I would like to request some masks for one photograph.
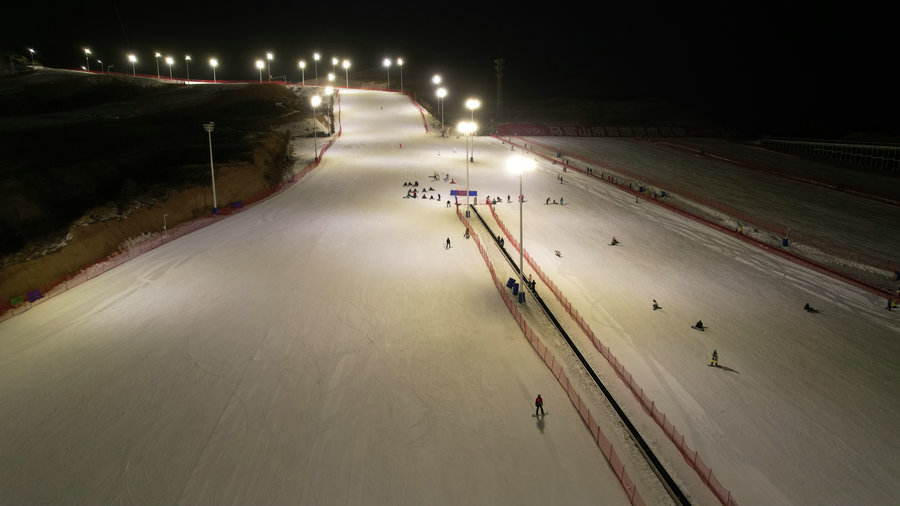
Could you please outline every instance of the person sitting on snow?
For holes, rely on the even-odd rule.
[[[614,236],[611,241],[611,245],[617,245],[619,242],[616,238],[615,236]]]
[[[698,329],[703,330],[704,328],[704,326],[702,320],[698,320],[698,321],[695,326]]]

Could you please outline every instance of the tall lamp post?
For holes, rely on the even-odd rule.
[[[218,62],[216,58],[210,58],[209,63],[213,70],[213,78],[214,84],[216,81],[216,67],[218,66]]]
[[[190,80],[189,69],[189,62],[191,61],[191,57],[189,55],[185,55],[186,69],[186,80],[188,81]]]
[[[91,50],[87,48],[84,48],[85,57],[86,61],[86,65],[85,69],[88,71],[90,70],[89,67],[89,55],[91,54]]]
[[[318,83],[317,64],[320,59],[320,54],[317,52],[313,54],[314,64],[315,76],[316,86],[318,86]]]
[[[214,169],[213,160],[213,156],[211,140],[211,134],[214,129],[215,123],[211,121],[210,123],[203,124],[204,130],[208,132],[209,142],[210,163],[213,199],[213,213],[217,214],[218,209],[217,204],[215,186]]]
[[[136,76],[135,65],[135,64],[137,60],[135,55],[133,54],[129,54],[128,57],[129,62],[132,64],[133,74],[133,76]]]
[[[384,58],[383,62],[383,66],[387,69],[387,85],[386,87],[389,91],[390,87],[390,68],[392,61],[388,58]]]
[[[466,136],[466,146],[467,150],[466,165],[466,218],[470,217],[469,204],[469,160],[468,153],[469,139],[476,128],[476,125],[472,122],[460,122],[457,129]]]
[[[524,200],[523,185],[524,173],[535,169],[535,164],[533,160],[519,155],[517,155],[510,158],[507,163],[508,170],[514,174],[518,174],[520,181],[519,204],[520,202],[520,226],[519,249],[520,253],[519,270],[520,285],[518,298],[520,303],[524,302],[524,287],[527,286],[525,282],[523,258],[524,256],[523,231],[523,204]]]
[[[471,120],[474,124],[474,110],[480,107],[481,103],[479,99],[471,98],[466,100],[465,106],[471,110]],[[473,138],[471,157],[471,161],[474,162],[474,140]]]
[[[403,92],[403,80],[402,67],[405,61],[401,58],[397,58],[396,62],[400,69],[400,91]]]
[[[271,81],[271,77],[272,77],[270,69],[270,63],[273,59],[274,57],[273,53],[267,51],[266,56],[266,65],[268,77],[268,81]]]
[[[321,97],[318,95],[314,95],[311,99],[311,104],[313,108],[314,116],[313,114],[314,124],[314,161],[318,163],[317,135],[317,121],[316,108],[320,105],[321,101]]]
[[[306,62],[303,60],[299,60],[298,65],[301,71],[301,86],[305,86],[305,74]]]
[[[257,60],[256,63],[256,67],[258,68],[259,72],[259,80],[260,84],[262,82],[261,75],[262,68],[265,66],[264,62],[261,60]]]
[[[169,56],[165,57],[165,61],[169,67],[170,75],[170,79],[173,79],[172,66],[174,62],[173,58]]]
[[[441,132],[443,138],[445,135],[444,123],[443,104],[443,99],[447,94],[447,90],[441,86],[436,93],[439,99],[439,106],[441,118]]]
[[[349,69],[351,64],[350,64],[349,60],[344,59],[342,63],[342,67],[345,69],[345,73],[346,85],[349,89]]]
[[[158,79],[160,78],[159,63],[159,59],[161,56],[161,55],[158,51],[156,52],[155,53],[156,65],[157,71],[157,75]]]
[[[33,67],[35,65],[34,56],[35,51],[33,48],[29,48],[28,50],[31,54],[31,63]]]

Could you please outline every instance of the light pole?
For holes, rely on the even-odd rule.
[[[158,79],[160,78],[159,63],[159,59],[161,56],[161,54],[157,51],[155,54],[156,61],[157,75]]]
[[[318,83],[317,64],[320,59],[320,54],[317,52],[313,54],[314,64],[315,76],[316,86],[318,86]]]
[[[174,59],[170,56],[165,57],[165,61],[169,67],[170,75],[170,80],[173,79],[172,66],[174,62]]]
[[[333,73],[328,73],[327,78],[329,85],[329,86],[333,86],[333,84],[335,80],[335,74]]]
[[[466,136],[466,147],[467,151],[466,164],[466,217],[470,217],[469,204],[469,159],[468,154],[469,138],[476,128],[476,125],[472,122],[460,122],[458,125],[458,130]]]
[[[332,72],[333,74],[336,70],[336,65],[338,65],[339,61],[340,60],[336,57],[332,57],[332,61],[331,59],[332,65]]]
[[[191,61],[191,57],[189,55],[185,55],[186,69],[186,80],[188,81],[190,80],[189,71],[189,62]]]
[[[31,54],[31,61],[33,67],[35,63],[34,60],[34,55],[35,51],[33,48],[29,48],[28,50]]]
[[[466,107],[471,110],[471,120],[474,125],[474,110],[480,107],[481,103],[479,99],[470,98],[465,103]],[[474,162],[474,140],[473,138],[471,158],[471,161]]]
[[[132,64],[133,74],[133,76],[136,76],[135,65],[135,64],[137,60],[135,55],[133,54],[129,54],[128,57],[129,62]]]
[[[401,58],[397,58],[396,62],[400,69],[400,90],[402,93],[403,89],[402,68],[404,62],[405,61]]]
[[[387,69],[387,84],[386,89],[390,90],[390,68],[392,61],[388,58],[384,58],[383,62],[383,66]]]
[[[350,64],[349,60],[344,59],[342,63],[342,66],[345,70],[346,87],[350,88],[349,87],[349,68],[351,64]]]
[[[213,156],[211,140],[211,134],[214,129],[215,123],[211,121],[211,123],[203,124],[204,130],[208,132],[209,141],[210,163],[211,175],[213,198],[213,213],[216,214],[218,213],[215,187],[214,168],[213,161]]]
[[[314,125],[313,123],[314,131],[314,161],[318,163],[317,137],[317,121],[316,108],[320,105],[321,101],[321,97],[318,95],[314,95],[311,99],[311,104],[313,108],[314,116],[313,114]]]
[[[266,65],[268,77],[268,81],[271,81],[271,77],[270,64],[274,57],[273,53],[269,52],[266,53],[266,58],[267,60]]]
[[[86,71],[89,71],[89,55],[91,54],[91,50],[87,48],[84,48],[85,57],[86,61],[86,65],[85,67]]]
[[[264,63],[261,59],[256,61],[256,65],[259,71],[259,80],[260,84],[262,82],[261,75],[262,68],[266,65]]]
[[[100,69],[100,72],[103,72],[104,68],[101,60],[98,59],[98,65]]]
[[[523,203],[524,199],[523,186],[524,173],[534,169],[535,165],[534,160],[521,156],[517,155],[510,158],[507,163],[507,167],[510,172],[519,175],[520,183],[519,201],[520,205],[520,226],[519,249],[520,253],[519,272],[520,283],[519,294],[519,303],[524,302],[524,290],[525,284],[523,259],[524,255],[523,232]]]
[[[163,231],[165,236],[167,229],[167,213],[164,213],[164,226]]]
[[[216,81],[216,68],[218,64],[218,62],[216,58],[210,58],[209,63],[213,70],[213,78],[214,84]]]
[[[298,65],[301,71],[301,85],[305,87],[305,70],[306,64],[304,60],[299,60]]]
[[[447,90],[443,87],[438,89],[436,93],[439,99],[439,106],[441,117],[441,129],[442,137],[446,136],[445,135],[444,125],[443,102],[444,97],[447,95]]]

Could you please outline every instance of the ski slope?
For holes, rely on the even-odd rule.
[[[450,189],[466,187],[465,140],[425,133],[420,113],[403,95],[346,90],[341,101],[343,134],[318,168],[288,190],[213,225],[169,243],[0,324],[0,496],[8,503],[342,504],[627,504],[624,492],[560,386],[522,336],[491,281],[484,263],[447,201]],[[900,313],[883,311],[883,300],[791,263],[587,177],[568,172],[560,184],[558,167],[543,162],[524,179],[524,246],[741,504],[889,504],[900,495],[898,453]],[[709,494],[670,443],[580,335],[572,335],[695,504],[712,504]],[[470,187],[481,195],[503,196],[496,213],[511,230],[519,230],[518,179],[504,169],[510,146],[478,137],[469,171]],[[626,463],[649,505],[668,502],[635,461]],[[404,181],[417,181],[442,199],[405,199]],[[550,414],[541,422],[530,416],[538,392]],[[722,369],[706,367],[712,350],[717,348]],[[457,184],[430,181],[434,172],[451,175]],[[710,328],[702,333],[689,328],[699,318]],[[545,198],[565,200],[565,205],[544,205]],[[801,311],[807,300],[821,313]],[[607,246],[613,235],[623,244]]]
[[[482,260],[464,241],[456,214],[437,202],[402,199],[405,180],[424,179],[441,140],[426,134],[420,114],[402,94],[346,92],[342,102],[343,135],[318,168],[287,191],[216,224],[168,243],[0,325],[0,497],[5,504],[541,504],[628,503],[624,492],[549,371],[523,339],[492,283]],[[544,394],[549,415],[542,423],[531,417],[535,395]],[[460,242],[445,251],[445,238]]]

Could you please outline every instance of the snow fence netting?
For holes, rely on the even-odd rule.
[[[666,434],[685,459],[697,473],[701,479],[724,505],[733,506],[738,505],[729,490],[722,486],[713,474],[712,470],[702,462],[698,454],[685,443],[684,438],[655,406],[654,402],[649,398],[620,361],[610,352],[609,348],[601,343],[587,323],[560,290],[531,257],[526,250],[522,253],[524,258],[542,281],[554,295],[559,303],[576,323],[593,345],[607,360],[618,376],[626,385],[641,405]],[[496,213],[493,205],[489,203],[491,214],[509,242],[518,250],[519,243]]]
[[[494,284],[510,312],[522,330],[526,338],[553,374],[556,379],[566,392],[572,404],[577,410],[596,443],[603,453],[623,488],[632,505],[642,506],[646,504],[607,437],[603,434],[588,408],[581,400],[580,396],[570,382],[564,370],[562,365],[527,323],[524,317],[518,309],[516,302],[511,299],[497,275],[493,265],[481,241],[470,225],[469,220],[465,218],[457,204],[456,212],[459,219],[470,231],[470,236],[475,242],[481,255],[487,266]]]

